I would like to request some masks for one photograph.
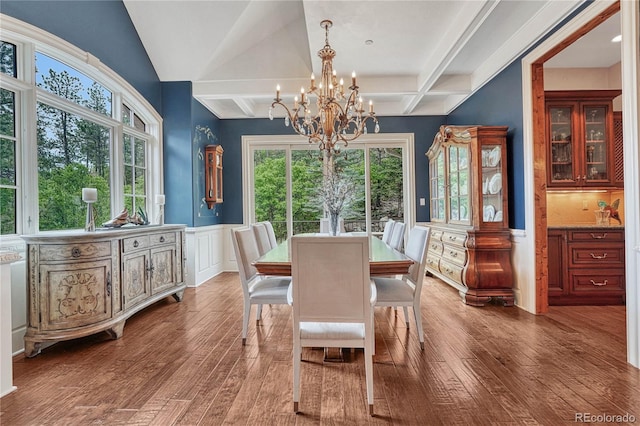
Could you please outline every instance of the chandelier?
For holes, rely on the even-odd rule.
[[[319,24],[325,31],[325,46],[317,52],[322,61],[322,77],[316,88],[314,74],[311,75],[310,87],[306,90],[303,86],[300,91],[300,99],[295,95],[292,109],[285,105],[280,97],[280,85],[276,89],[276,97],[269,110],[269,118],[273,121],[273,110],[276,105],[282,106],[287,111],[284,119],[286,127],[291,124],[296,133],[308,138],[309,143],[316,143],[321,151],[326,152],[328,156],[339,154],[341,149],[360,136],[367,133],[367,121],[375,123],[374,131],[378,134],[380,127],[373,108],[373,102],[369,100],[368,113],[363,110],[363,100],[359,95],[355,72],[351,75],[351,86],[348,87],[349,93],[345,92],[344,80],[337,81],[336,72],[331,64],[336,53],[329,44],[328,37],[328,32],[332,25],[332,21],[324,20]],[[316,113],[312,113],[312,95],[316,98]]]

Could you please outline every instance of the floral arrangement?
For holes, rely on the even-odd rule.
[[[341,213],[355,199],[356,185],[352,180],[341,174],[338,170],[331,166],[325,166],[325,171],[322,184],[319,188],[318,192],[318,196],[322,201],[324,207],[329,214],[332,233],[335,234],[337,223]]]
[[[600,209],[606,211],[610,211],[610,213],[609,217],[616,220],[620,224],[622,224],[621,220],[619,216],[618,209],[620,201],[620,199],[616,199],[611,205],[608,205],[604,200],[600,200],[598,201],[598,205]]]

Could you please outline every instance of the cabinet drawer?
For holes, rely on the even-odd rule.
[[[584,244],[569,244],[570,258],[570,267],[590,265],[589,267],[597,268],[601,266],[612,267],[624,267],[624,247],[617,245],[610,245],[600,244],[596,245]]]
[[[40,261],[85,260],[111,256],[111,244],[107,241],[102,242],[69,244],[61,244],[39,245],[39,255]]]
[[[435,255],[429,254],[427,256],[426,263],[426,267],[430,269],[435,271],[439,271],[440,269],[439,270],[440,257]]]
[[[430,232],[429,236],[429,240],[431,241],[435,240],[437,241],[441,241],[443,233],[443,231],[442,230],[432,229]]]
[[[575,271],[570,274],[571,288],[574,294],[586,295],[595,293],[599,294],[608,293],[624,294],[625,290],[625,274],[624,269],[596,270],[585,270]]]
[[[440,272],[444,275],[448,277],[461,284],[464,284],[462,280],[462,275],[464,267],[459,265],[456,265],[446,261],[443,258],[440,262]]]
[[[445,245],[443,248],[442,258],[451,263],[460,266],[464,266],[466,261],[466,250],[464,249],[449,245]]]
[[[446,232],[443,232],[442,240],[444,244],[447,244],[456,245],[460,247],[464,247],[464,243],[466,242],[467,236],[466,234],[458,234],[445,231]]]
[[[149,236],[151,245],[153,246],[161,244],[164,244],[175,243],[176,239],[176,234],[172,232],[166,232],[168,233],[163,233],[153,234]]]
[[[598,228],[591,230],[570,230],[568,236],[570,242],[592,242],[596,243],[605,242],[624,242],[624,231],[619,229],[615,230],[603,229]]]
[[[141,235],[135,237],[127,238],[123,239],[123,244],[122,249],[124,253],[126,253],[142,249],[149,248],[149,236],[145,235]]]
[[[428,253],[434,255],[441,256],[443,251],[443,243],[439,241],[433,240],[430,239],[429,242]]]

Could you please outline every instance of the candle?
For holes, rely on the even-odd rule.
[[[300,101],[303,105],[305,102],[305,91],[304,87],[301,87],[301,101]]]
[[[155,200],[156,204],[160,205],[164,205],[165,203],[165,195],[163,194],[157,194],[155,198]]]
[[[369,112],[372,113],[374,112],[373,107],[373,102],[371,99],[369,102]]]
[[[95,188],[82,188],[82,200],[85,202],[89,203],[96,202],[97,200],[97,189]]]
[[[352,86],[355,87],[356,85],[356,74],[354,70],[352,73]]]
[[[313,73],[311,75],[311,89],[313,89],[315,84],[315,77]]]
[[[276,90],[276,99],[280,100],[280,86],[278,83]]]
[[[298,98],[296,95],[294,98],[294,109],[297,109],[298,107]]]

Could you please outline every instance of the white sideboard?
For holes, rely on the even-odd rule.
[[[150,226],[142,227],[98,230],[94,232],[76,231],[54,231],[22,236],[27,245],[27,284],[28,296],[27,329],[24,339],[26,357],[33,357],[39,353],[43,343],[67,340],[105,331],[115,340],[122,335],[125,322],[131,315],[165,297],[171,295],[180,302],[185,288],[185,227],[181,225]]]

